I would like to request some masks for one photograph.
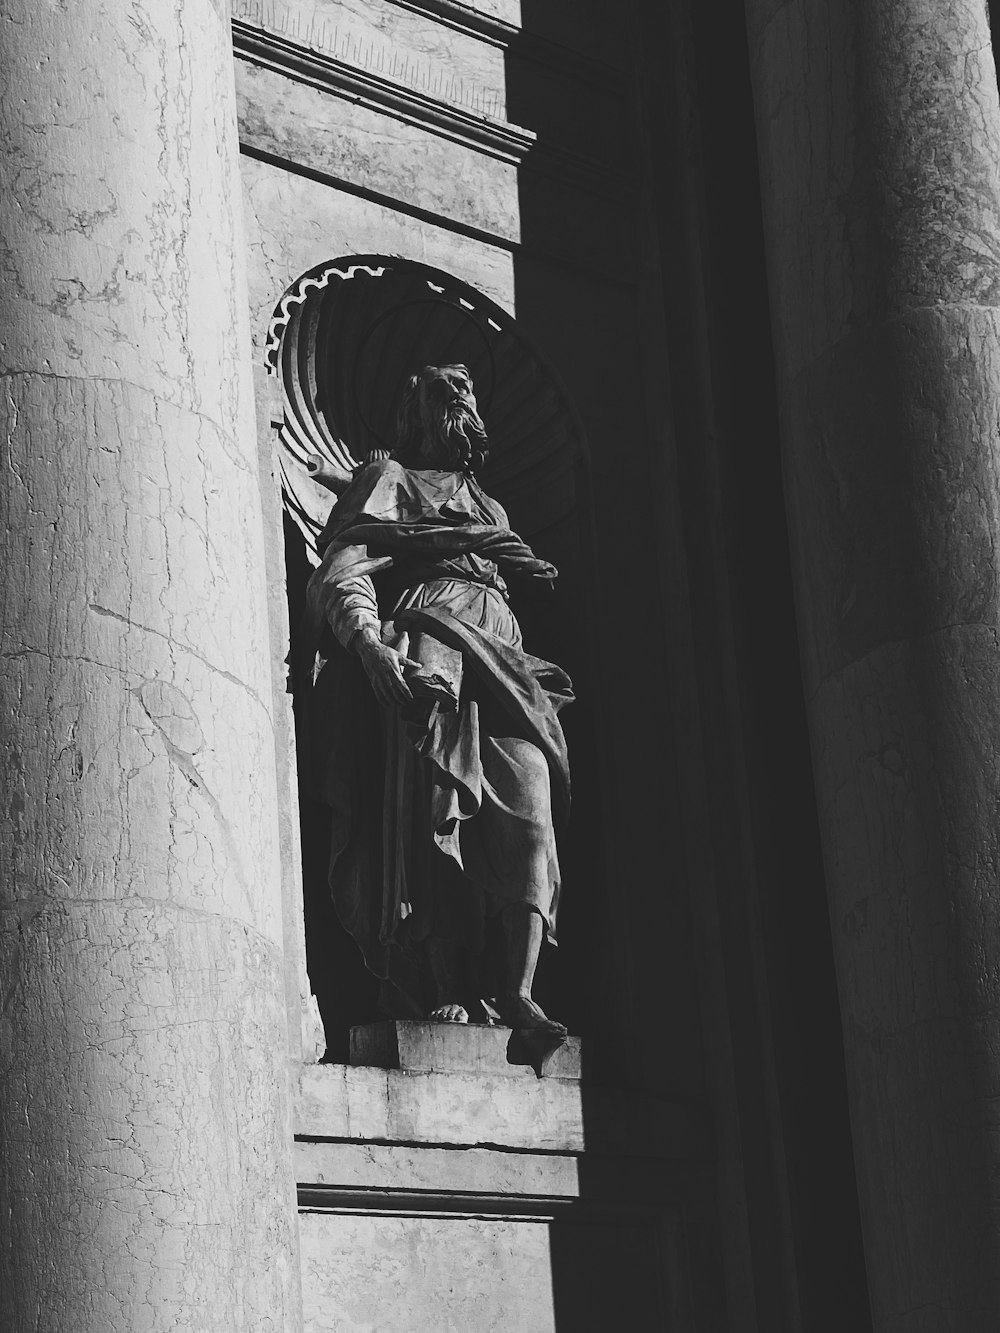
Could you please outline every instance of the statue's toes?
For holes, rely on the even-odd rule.
[[[530,999],[518,996],[509,998],[504,1006],[503,1015],[505,1023],[510,1027],[522,1030],[538,1032],[553,1037],[564,1037],[568,1034],[566,1026],[554,1020],[549,1019],[540,1006]]]

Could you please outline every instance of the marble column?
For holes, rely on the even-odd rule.
[[[844,1025],[852,1120],[875,1328],[896,1333],[984,1333],[1000,1326],[1000,320],[1000,107],[983,0],[747,0],[793,559],[796,568],[800,637]]]
[[[288,1072],[260,500],[256,464],[228,14],[221,0],[0,0],[0,375],[0,649],[3,659],[0,711],[0,1324],[7,1333],[286,1332],[300,1326],[287,1084]]]

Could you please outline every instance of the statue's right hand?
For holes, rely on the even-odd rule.
[[[409,666],[415,668],[419,665],[381,642],[375,631],[366,629],[359,634],[356,645],[358,654],[378,701],[385,706],[400,705],[411,701],[413,696],[404,678],[403,668]]]

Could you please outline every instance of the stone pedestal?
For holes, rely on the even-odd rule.
[[[251,403],[232,64],[225,7],[217,0],[157,4],[1,2],[4,77],[0,84],[0,308],[4,465],[0,488],[0,774],[0,968],[4,993],[0,1032],[0,1326],[8,1333],[293,1332],[300,1320],[288,1108],[285,1017],[260,498]]]
[[[1000,400],[1000,110],[986,9],[978,0],[856,0],[836,5],[748,0],[791,534],[799,597],[800,638],[843,1018],[854,1138],[875,1329],[983,1333],[1000,1326],[1000,1152],[994,1107],[1000,1080],[1000,850],[995,797],[1000,784],[1000,460],[996,441]]]
[[[350,1048],[352,1065],[426,1072],[464,1073],[580,1079],[582,1072],[582,1049],[579,1037],[552,1038],[531,1030],[514,1030],[501,1026],[388,1020],[351,1029]]]
[[[689,1294],[686,1177],[709,1162],[712,1150],[702,1118],[691,1108],[605,1089],[592,1089],[575,1077],[539,1077],[524,1069],[507,1072],[440,1072],[413,1066],[478,1049],[484,1064],[496,1058],[504,1028],[422,1041],[424,1024],[379,1024],[369,1038],[405,1067],[319,1066],[303,1070],[296,1112],[296,1152],[307,1333],[347,1333],[375,1328],[384,1333],[451,1328],[486,1332],[626,1329],[694,1333],[696,1326]]]

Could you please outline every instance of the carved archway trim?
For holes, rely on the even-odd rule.
[[[285,409],[280,435],[283,497],[311,552],[330,507],[331,493],[313,479],[320,468],[332,484],[344,484],[371,450],[391,448],[396,403],[406,379],[424,365],[464,361],[473,373],[491,442],[491,457],[482,477],[483,485],[505,505],[517,527],[527,539],[569,515],[576,508],[575,468],[584,448],[582,431],[554,372],[522,335],[512,317],[489,298],[455,277],[416,261],[376,255],[339,258],[303,274],[278,302],[269,328],[265,353],[268,369],[282,379]]]

